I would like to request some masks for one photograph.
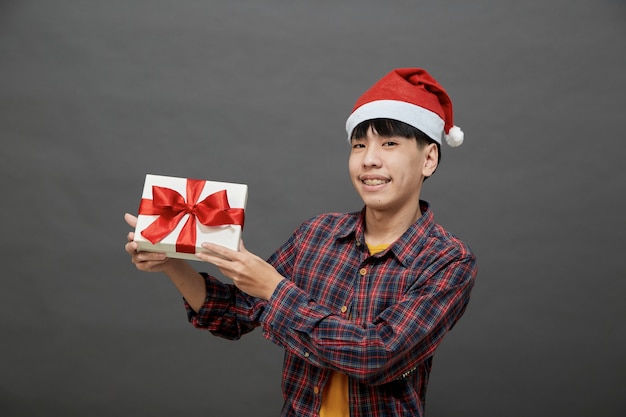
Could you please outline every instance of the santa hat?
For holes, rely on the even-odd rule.
[[[355,126],[364,121],[379,118],[386,118],[401,121],[415,127],[441,145],[444,139],[450,146],[455,147],[462,144],[464,137],[462,130],[453,124],[453,114],[451,100],[443,88],[426,70],[418,68],[403,68],[393,70],[376,83],[358,99],[346,123],[346,129],[349,141]]]

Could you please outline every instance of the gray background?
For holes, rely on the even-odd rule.
[[[466,143],[460,148],[443,147],[443,164],[422,193],[431,202],[437,221],[469,243],[479,256],[480,272],[468,312],[440,348],[434,364],[427,405],[429,416],[619,416],[626,410],[626,333],[624,215],[624,94],[626,90],[626,5],[622,0],[336,1],[182,1],[0,0],[0,179],[2,228],[0,302],[0,414],[4,416],[175,416],[275,416],[279,413],[282,351],[255,332],[238,342],[223,341],[188,325],[179,294],[163,275],[136,272],[123,249],[127,230],[122,213],[136,211],[145,173],[149,173],[247,183],[250,191],[245,237],[246,247],[265,258],[304,220],[319,212],[357,210],[361,205],[348,180],[344,121],[358,95],[394,67],[425,66],[447,88],[455,104],[456,121],[466,132]]]

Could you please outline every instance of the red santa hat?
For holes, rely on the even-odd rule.
[[[346,129],[349,141],[355,126],[364,121],[379,118],[387,118],[404,122],[420,130],[439,144],[444,140],[451,146],[455,147],[462,144],[464,137],[462,130],[453,123],[452,103],[448,95],[441,85],[424,69],[416,68],[401,68],[392,71],[381,79],[358,99],[346,123]]]

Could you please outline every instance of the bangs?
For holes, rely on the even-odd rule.
[[[379,135],[385,137],[391,137],[396,136],[408,138],[424,139],[429,142],[432,141],[429,137],[420,130],[404,122],[386,118],[381,118],[377,119],[371,119],[362,122],[355,127],[352,134],[352,139],[359,139],[365,137],[370,129],[370,128]]]

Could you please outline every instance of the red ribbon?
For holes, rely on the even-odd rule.
[[[204,187],[206,181],[201,180],[187,179],[186,188],[187,202],[183,196],[176,191],[169,188],[157,186],[152,186],[152,193],[153,199],[142,199],[140,205],[138,213],[142,215],[159,215],[157,219],[141,232],[141,235],[154,244],[159,242],[176,228],[184,215],[190,214],[176,241],[176,251],[182,253],[196,253],[196,220],[207,226],[238,225],[244,226],[244,209],[238,208],[230,208],[227,196],[226,190],[221,190],[208,196],[200,202],[196,203]]]

